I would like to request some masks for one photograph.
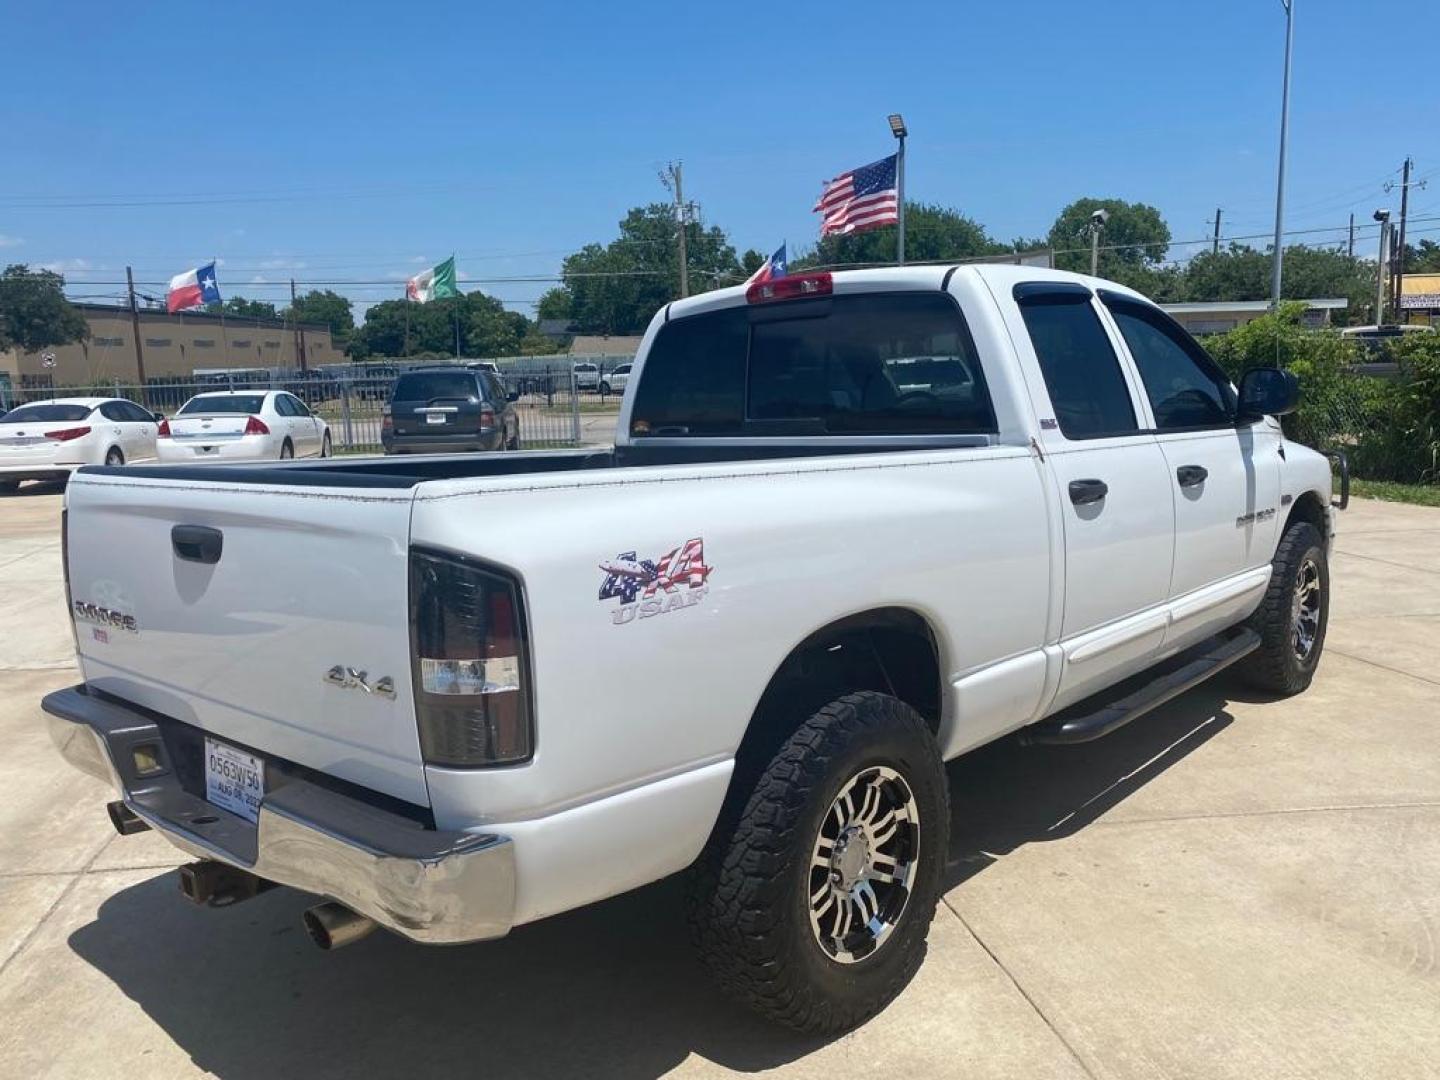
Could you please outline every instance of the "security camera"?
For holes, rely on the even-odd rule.
[[[1102,227],[1107,224],[1109,216],[1108,210],[1101,208],[1094,211],[1091,215],[1091,220],[1094,225],[1098,227]]]
[[[1387,209],[1376,209],[1373,214],[1373,218],[1375,221],[1383,223],[1389,220],[1391,212]]]

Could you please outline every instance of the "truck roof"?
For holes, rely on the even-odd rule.
[[[997,291],[1006,291],[1017,282],[1051,281],[1080,283],[1092,289],[1103,288],[1145,300],[1149,299],[1129,288],[1108,280],[1074,272],[1011,264],[983,263],[951,263],[947,264],[926,264],[831,271],[834,293],[838,295],[857,292],[935,290],[943,288],[954,274],[966,274],[985,282]],[[745,302],[746,286],[738,285],[705,293],[673,302],[660,311],[664,321]],[[804,276],[804,270],[788,276],[797,277]]]

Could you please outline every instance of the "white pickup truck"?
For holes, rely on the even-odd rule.
[[[1011,732],[1036,743],[1095,739],[1238,660],[1259,686],[1286,695],[1309,685],[1325,640],[1333,519],[1330,462],[1284,437],[1276,417],[1296,406],[1295,378],[1273,368],[1248,372],[1237,391],[1186,333],[1141,295],[1100,280],[1025,267],[963,265],[806,274],[672,302],[650,324],[622,405],[614,450],[80,470],[65,496],[67,586],[83,683],[44,699],[55,741],[68,760],[115,786],[110,814],[121,833],[152,828],[198,860],[181,872],[190,899],[228,904],[277,882],[328,898],[306,914],[312,937],[331,948],[381,926],[423,943],[470,942],[688,870],[688,912],[700,952],[726,988],[772,1018],[806,1030],[843,1030],[880,1010],[915,972],[943,883],[950,820],[943,762]]]

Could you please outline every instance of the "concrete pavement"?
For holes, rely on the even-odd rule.
[[[764,1025],[716,995],[687,952],[673,881],[535,925],[493,944],[428,950],[383,934],[331,956],[312,949],[298,923],[308,898],[280,889],[227,911],[194,910],[179,897],[169,867],[183,860],[154,835],[115,837],[103,812],[104,790],[59,762],[40,728],[38,697],[74,679],[59,575],[58,496],[27,492],[0,501],[0,837],[0,1075],[34,1077],[561,1075],[702,1076],[773,1070],[786,1076],[1141,1077],[1440,1077],[1440,691],[1440,511],[1359,501],[1342,517],[1327,654],[1312,690],[1290,701],[1261,701],[1231,678],[1196,690],[1105,740],[1084,747],[1022,749],[1007,740],[950,766],[955,822],[949,886],[920,975],[889,1011],[838,1041],[803,1040]]]

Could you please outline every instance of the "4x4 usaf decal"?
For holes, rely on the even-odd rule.
[[[708,591],[708,578],[713,568],[704,562],[703,538],[693,538],[657,560],[638,559],[636,551],[624,552],[598,565],[605,575],[597,598],[602,601],[619,598],[620,604],[612,613],[612,621],[618,625],[696,605],[702,600]]]

